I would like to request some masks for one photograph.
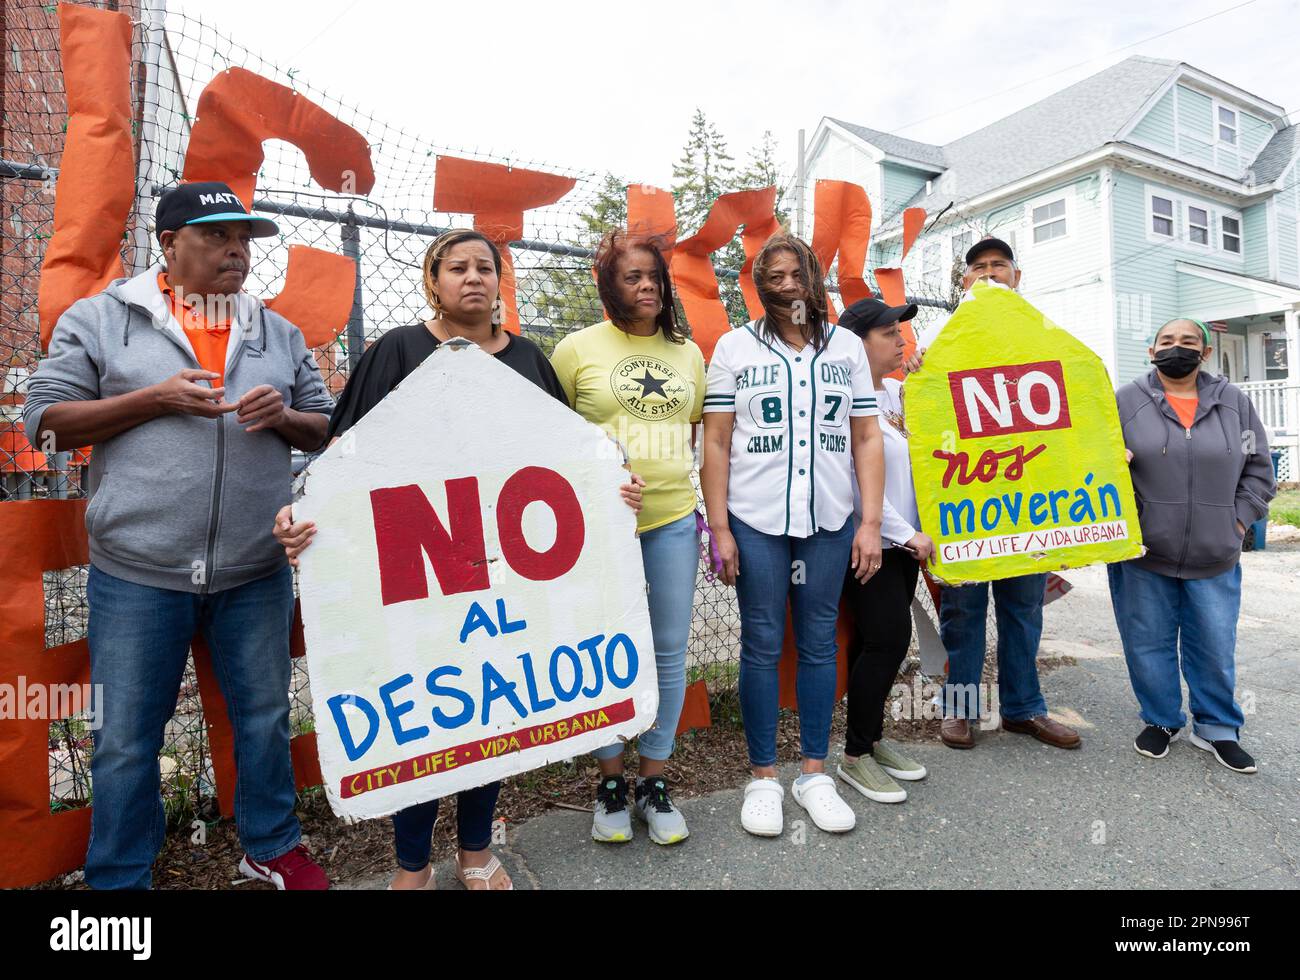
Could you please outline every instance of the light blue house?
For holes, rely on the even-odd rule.
[[[1134,56],[989,126],[942,146],[921,143],[839,120],[823,118],[809,143],[805,163],[806,213],[816,178],[853,180],[867,188],[874,207],[871,267],[898,265],[904,208],[922,206],[929,214],[926,229],[904,264],[909,294],[953,300],[955,271],[968,245],[989,233],[1012,243],[1023,272],[1022,292],[1035,305],[1098,352],[1117,385],[1150,369],[1146,351],[1155,328],[1178,314],[1203,319],[1216,330],[1215,368],[1250,392],[1277,446],[1285,448],[1282,478],[1300,478],[1300,138],[1281,107],[1186,64]],[[931,310],[921,325],[922,337],[940,326],[944,313]]]

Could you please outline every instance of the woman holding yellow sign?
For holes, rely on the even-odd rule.
[[[1117,398],[1146,551],[1144,557],[1107,566],[1113,606],[1133,686],[1146,727],[1134,740],[1137,753],[1156,759],[1164,758],[1185,723],[1179,674],[1187,681],[1193,723],[1190,741],[1235,772],[1255,773],[1255,761],[1238,743],[1244,716],[1234,699],[1236,630],[1241,596],[1240,550],[1247,526],[1265,515],[1276,490],[1265,430],[1248,396],[1225,379],[1202,370],[1211,350],[1209,328],[1198,320],[1179,318],[1160,327],[1148,351],[1154,366],[1147,376],[1120,387]]]

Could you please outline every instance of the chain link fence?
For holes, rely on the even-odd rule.
[[[283,288],[289,245],[299,244],[342,253],[357,260],[359,307],[336,341],[315,353],[328,387],[337,395],[366,345],[388,329],[430,317],[420,285],[420,261],[431,239],[446,228],[470,224],[470,217],[432,212],[434,176],[439,154],[490,161],[572,177],[577,185],[559,203],[527,212],[524,240],[512,244],[522,333],[549,352],[563,335],[603,319],[590,270],[592,250],[601,230],[597,204],[609,198],[610,178],[545,162],[436,142],[391,124],[258,56],[202,20],[172,13],[156,30],[142,21],[139,2],[107,4],[132,16],[132,87],[139,196],[129,225],[151,233],[123,236],[123,261],[128,272],[144,269],[158,257],[150,220],[156,196],[179,183],[198,96],[217,73],[238,66],[290,87],[362,134],[370,146],[377,181],[371,193],[361,197],[324,191],[312,180],[303,154],[287,142],[267,141],[253,209],[278,221],[280,238],[256,240],[247,291],[272,296]],[[54,5],[17,0],[6,5],[5,120],[0,180],[4,217],[0,243],[4,279],[0,280],[0,501],[81,497],[85,469],[74,453],[40,454],[22,433],[21,408],[25,384],[40,356],[36,303],[41,262],[52,231],[54,190],[67,120]],[[210,804],[214,791],[211,762],[193,665],[189,665],[163,751],[164,799],[174,823]],[[691,681],[704,679],[715,696],[735,691],[739,628],[734,592],[707,579],[701,569],[688,657]],[[76,717],[50,725],[51,809],[84,806],[91,800],[88,766],[92,737],[84,718]],[[70,642],[86,636],[86,566],[46,573],[46,646]],[[917,324],[924,335],[947,316],[953,284],[946,268],[912,286],[924,308]],[[291,722],[293,734],[313,729],[305,664],[294,661]],[[717,269],[728,309],[737,309],[738,268]]]

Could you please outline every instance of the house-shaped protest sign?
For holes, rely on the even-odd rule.
[[[926,351],[923,367],[904,382],[904,407],[921,528],[936,544],[933,576],[948,584],[986,581],[1138,557],[1142,552],[1140,527],[1113,388],[1101,359],[1073,336],[1054,324],[1015,291],[979,282]]]
[[[443,345],[312,465],[294,519],[315,521],[319,530],[300,560],[300,592],[318,748],[328,798],[336,814],[373,818],[638,735],[653,723],[658,705],[657,676],[636,518],[617,492],[627,478],[619,445],[534,385],[473,345]]]

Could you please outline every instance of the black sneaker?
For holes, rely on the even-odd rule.
[[[592,835],[593,839],[602,842],[626,842],[632,840],[632,829],[630,815],[627,805],[628,797],[628,787],[623,775],[602,777],[598,786],[595,799]]]
[[[1257,767],[1254,759],[1240,747],[1239,743],[1233,740],[1219,740],[1211,742],[1200,737],[1193,733],[1190,737],[1191,743],[1197,747],[1213,753],[1219,763],[1233,771],[1248,774],[1257,772]]]
[[[1135,739],[1134,746],[1137,752],[1144,756],[1155,759],[1161,759],[1167,756],[1169,749],[1169,745],[1179,737],[1181,729],[1173,729],[1155,725],[1148,725]]]

